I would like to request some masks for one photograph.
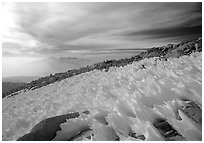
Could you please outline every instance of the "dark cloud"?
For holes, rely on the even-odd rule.
[[[202,13],[202,3],[200,1],[199,3],[195,3],[196,7],[197,8],[193,9],[193,12],[197,13],[201,15]]]
[[[148,39],[163,38],[170,38],[174,37],[176,38],[183,39],[183,37],[189,37],[194,38],[202,36],[202,26],[200,25],[201,26],[184,27],[173,27],[165,28],[153,29],[147,30],[136,32],[131,32],[125,35],[128,36],[134,36],[132,37],[140,35],[144,36]]]

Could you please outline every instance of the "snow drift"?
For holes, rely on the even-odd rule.
[[[195,103],[202,110],[202,53],[193,53],[189,56],[183,56],[179,58],[173,58],[166,61],[161,61],[157,58],[145,59],[141,61],[133,63],[124,67],[112,68],[107,72],[97,70],[81,74],[41,88],[20,93],[12,97],[7,97],[2,99],[2,128],[3,140],[15,140],[31,130],[33,126],[42,120],[47,118],[72,112],[80,112],[79,118],[71,119],[60,125],[61,130],[57,132],[56,137],[52,140],[68,140],[80,132],[84,131],[82,135],[74,140],[152,140],[202,140],[201,117],[199,117],[197,122],[185,114],[183,108],[187,107],[190,102]],[[165,122],[172,128],[168,133],[162,133],[158,125]],[[174,137],[168,136],[169,132],[175,132]],[[83,114],[82,111],[89,111],[89,114]]]

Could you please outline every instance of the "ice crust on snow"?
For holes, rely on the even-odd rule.
[[[21,93],[9,98],[2,98],[2,130],[3,140],[15,140],[27,133],[40,121],[47,118],[72,112],[81,112],[87,110],[91,113],[87,115],[81,113],[79,118],[68,120],[64,123],[60,125],[61,130],[57,132],[55,139],[69,139],[70,133],[76,134],[81,130],[89,128],[92,129],[92,135],[90,140],[117,140],[118,137],[121,140],[141,140],[130,136],[134,133],[145,136],[145,140],[164,140],[158,130],[153,126],[153,122],[158,118],[166,119],[171,126],[175,129],[187,140],[201,140],[202,136],[202,130],[200,126],[194,122],[180,110],[183,100],[190,100],[196,102],[202,110],[202,53],[194,53],[189,56],[183,56],[179,58],[173,58],[166,61],[161,61],[156,58],[147,59],[122,67],[116,68],[112,67],[108,72],[97,70],[81,74],[41,88]],[[84,136],[83,140],[88,140]]]

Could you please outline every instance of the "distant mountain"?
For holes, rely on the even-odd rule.
[[[40,77],[36,76],[11,76],[13,77],[8,77],[2,78],[2,82],[6,82],[17,83],[28,83],[34,80],[36,80]]]
[[[45,58],[40,60],[27,63],[19,66],[18,69],[20,69],[19,73],[24,73],[27,75],[38,75],[43,76],[51,74],[60,72],[64,72],[71,69],[77,69],[81,67],[95,63],[94,61],[87,59],[78,58],[62,57],[61,58],[55,57],[48,57],[50,58]],[[25,72],[26,70],[26,74]]]

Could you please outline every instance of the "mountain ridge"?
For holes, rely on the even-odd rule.
[[[49,76],[41,77],[37,80],[35,80],[23,86],[16,89],[12,92],[6,93],[3,96],[11,95],[9,97],[19,93],[19,91],[34,90],[34,89],[42,87],[52,83],[57,82],[62,80],[73,76],[76,75],[94,70],[103,70],[108,71],[110,67],[118,67],[127,65],[133,63],[131,62],[139,61],[146,58],[158,57],[159,60],[166,60],[169,58],[178,58],[184,55],[189,55],[193,52],[197,51],[198,52],[202,52],[202,37],[200,37],[193,41],[189,41],[183,42],[176,44],[169,44],[166,46],[159,47],[155,47],[148,49],[145,51],[135,56],[128,58],[116,60],[108,60],[98,63],[88,66],[77,69],[68,70],[68,71],[60,73],[50,74]],[[144,66],[140,68],[145,68],[145,66]]]

